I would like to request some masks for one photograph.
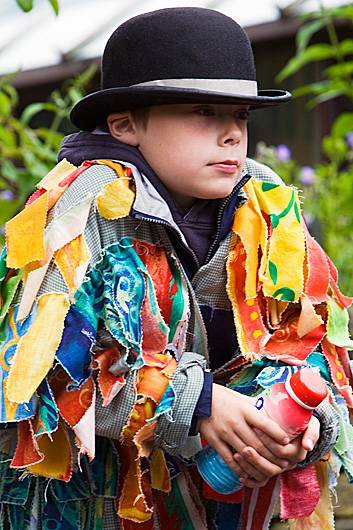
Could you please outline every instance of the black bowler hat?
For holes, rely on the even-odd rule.
[[[102,63],[102,89],[86,96],[73,107],[71,114],[71,119],[74,125],[83,130],[92,130],[98,125],[104,123],[109,113],[147,106],[166,104],[202,102],[226,104],[248,104],[252,108],[271,106],[287,101],[292,97],[289,92],[281,90],[257,90],[255,64],[250,42],[244,30],[232,19],[214,10],[193,7],[163,9],[139,15],[127,21],[117,28],[109,39],[104,51]]]

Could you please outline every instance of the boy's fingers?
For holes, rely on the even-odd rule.
[[[287,434],[279,425],[269,418],[265,418],[261,412],[255,410],[251,412],[251,416],[250,420],[253,428],[258,429],[266,434],[276,442],[282,445],[288,444],[290,440]]]
[[[283,470],[283,468],[272,463],[267,460],[260,455],[251,447],[247,447],[241,452],[243,453],[236,458],[237,462],[241,467],[249,476],[254,478],[259,481],[267,480],[273,476],[280,474]]]
[[[268,449],[274,456],[273,458],[269,456],[268,459],[273,462],[283,467],[281,462],[288,460],[289,462],[294,463],[298,463],[302,461],[306,458],[307,452],[303,447],[301,437],[297,437],[288,444],[286,446],[282,446],[273,442],[273,440],[263,433],[256,430],[261,438]]]
[[[239,464],[235,461],[234,463],[235,467],[235,471],[238,478],[248,479],[249,477],[247,473],[243,470]]]
[[[248,446],[252,447],[257,453],[273,463],[281,465],[281,459],[283,459],[281,452],[284,452],[286,446],[276,442],[269,436],[265,435],[262,431],[255,429],[244,424],[241,430],[241,441],[236,445],[230,443],[230,445],[236,449],[240,454],[244,448]],[[272,447],[276,448],[276,453],[270,449]]]
[[[234,458],[239,467],[241,471],[239,474],[239,478],[245,478],[245,479],[249,478],[258,482],[262,482],[262,481],[267,479],[268,477],[258,469],[245,459],[238,453],[234,454]]]
[[[289,464],[288,460],[284,457],[279,457],[275,455],[266,447],[261,452],[257,451],[255,451],[265,459],[283,469],[286,469]],[[245,446],[240,453],[245,459],[246,457],[244,453]]]
[[[246,479],[241,479],[241,483],[245,486],[249,488],[258,488],[264,486],[268,481],[268,479],[265,480],[260,482],[255,480],[250,477]]]
[[[320,423],[318,419],[314,416],[312,416],[307,428],[304,433],[302,437],[302,447],[307,451],[311,451],[318,440],[320,435]]]
[[[212,446],[227,465],[236,473],[237,473],[237,467],[234,461],[233,454],[231,450],[227,444],[219,440],[217,440]]]

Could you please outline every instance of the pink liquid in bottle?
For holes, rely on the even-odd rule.
[[[306,367],[293,374],[285,383],[277,383],[270,387],[268,396],[260,396],[256,402],[256,406],[259,410],[263,409],[265,413],[283,429],[288,434],[290,438],[294,438],[306,429],[310,421],[313,411],[323,400],[327,395],[327,388],[324,382],[318,373],[311,369]]]

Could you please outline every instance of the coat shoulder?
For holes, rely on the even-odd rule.
[[[283,180],[269,167],[250,158],[246,158],[246,160],[244,168],[247,174],[248,174],[255,179],[261,181],[268,182],[280,185],[284,185]]]

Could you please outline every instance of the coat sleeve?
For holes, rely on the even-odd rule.
[[[339,419],[338,415],[332,406],[326,400],[320,404],[314,412],[314,416],[318,418],[320,422],[320,434],[318,442],[314,446],[313,450],[308,453],[304,461],[299,464],[298,467],[305,467],[318,461],[327,455],[334,446],[339,435]]]
[[[153,445],[161,448],[170,454],[179,455],[186,451],[190,442],[189,433],[195,407],[202,389],[204,377],[205,361],[204,357],[192,352],[185,352],[182,357],[174,374],[172,381],[175,398],[173,406],[169,413],[164,414],[159,417]],[[119,440],[123,428],[126,424],[130,413],[134,405],[135,397],[133,391],[137,372],[130,372],[125,386],[114,400],[106,408],[102,404],[102,400],[99,396],[96,407],[96,434]]]

